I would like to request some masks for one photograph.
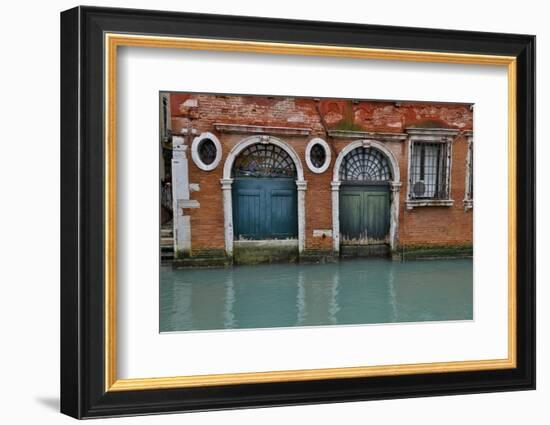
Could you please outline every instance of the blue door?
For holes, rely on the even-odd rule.
[[[236,240],[256,240],[297,238],[298,229],[297,218],[297,201],[296,184],[294,179],[284,178],[255,178],[244,177],[235,179],[233,186],[233,212],[234,234]]]

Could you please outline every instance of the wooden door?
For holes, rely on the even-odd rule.
[[[296,184],[293,179],[277,178],[238,178],[233,184],[233,212],[234,236],[236,240],[292,239],[297,238],[298,229]]]
[[[355,244],[362,245],[386,243],[388,238],[390,219],[390,204],[389,189],[388,185],[353,185],[347,186],[343,185],[340,191],[340,207],[339,211],[340,221],[340,232],[342,244]]]

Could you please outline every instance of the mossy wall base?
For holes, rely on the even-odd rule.
[[[271,240],[267,241],[235,241],[233,249],[233,256],[234,264],[238,265],[287,262],[292,263],[297,262],[299,257],[298,244],[298,240]]]
[[[204,268],[227,267],[233,264],[232,258],[227,256],[225,250],[221,249],[210,249],[206,250],[193,251],[190,255],[185,255],[179,251],[171,263],[174,268]]]
[[[270,263],[287,263],[318,264],[333,263],[343,259],[374,257],[388,257],[395,261],[402,261],[438,259],[473,258],[473,245],[441,246],[430,246],[426,245],[410,246],[401,246],[392,252],[387,244],[369,245],[342,245],[338,256],[332,250],[320,249],[309,249],[299,254],[297,240],[275,240],[273,241],[235,241],[233,256],[227,256],[224,249],[215,249],[195,251],[190,255],[177,254],[171,262],[174,268],[205,268],[228,267],[234,265],[250,265]]]
[[[387,257],[390,253],[390,249],[389,245],[385,244],[374,244],[370,245],[342,245],[340,248],[340,258],[353,258],[376,257]]]
[[[457,245],[451,246],[447,245],[437,246],[417,245],[419,246],[402,246],[395,250],[392,254],[393,259],[403,261],[421,259],[443,259],[466,258],[473,258],[473,245]]]

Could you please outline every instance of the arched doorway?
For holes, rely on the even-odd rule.
[[[389,249],[395,249],[398,220],[399,187],[400,187],[398,166],[392,153],[381,143],[375,141],[365,140],[353,142],[340,152],[336,161],[332,185],[333,193],[333,220],[334,250],[344,255],[348,253],[361,254],[376,254],[387,253]]]
[[[340,180],[342,184],[340,191],[340,227],[341,245],[356,248],[367,246],[377,246],[383,253],[385,246],[389,245],[390,204],[390,192],[389,183],[392,179],[390,167],[386,157],[377,149],[370,147],[358,147],[346,155],[340,167]]]
[[[287,179],[285,183],[289,184],[288,179],[293,181],[293,190],[297,191],[296,205],[297,214],[297,236],[298,252],[302,252],[305,248],[305,192],[307,188],[307,183],[304,179],[303,167],[299,157],[291,146],[276,137],[267,135],[254,135],[242,140],[233,147],[226,158],[221,183],[223,195],[224,225],[226,254],[233,257],[235,242],[239,240],[235,235],[236,216],[234,220],[234,213],[238,213],[234,207],[234,196],[238,195],[233,189],[235,182],[240,186],[241,182],[246,185],[246,178],[261,178],[250,174],[246,175],[246,168],[244,161],[241,165],[233,166],[237,163],[240,163],[242,158],[251,158],[250,152],[246,153],[249,148],[255,145],[278,147],[277,152],[273,149],[274,157],[267,153],[268,149],[259,148],[263,153],[257,155],[260,159],[252,173],[263,173],[268,174],[267,170],[275,168],[279,173],[282,167],[288,169],[278,178]],[[283,244],[287,239],[272,239],[271,245],[279,243]],[[281,199],[275,199],[276,203],[287,204]],[[281,166],[273,166],[271,161],[277,161]],[[287,166],[289,157],[291,161],[291,166]],[[295,233],[294,229],[288,233]],[[255,205],[252,201],[248,204]],[[275,229],[277,234],[278,224]],[[260,162],[264,166],[258,166]],[[290,184],[286,190],[290,190]]]
[[[298,239],[297,191],[296,184],[297,173],[295,164],[289,154],[279,146],[268,143],[256,143],[245,148],[235,159],[232,170],[233,184],[232,188],[234,240],[253,240]]]

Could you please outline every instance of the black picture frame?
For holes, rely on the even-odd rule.
[[[86,7],[77,7],[61,13],[61,357],[61,412],[76,418],[81,418],[305,404],[535,389],[535,36],[525,35],[382,26],[139,10]],[[104,296],[105,246],[104,192],[105,154],[102,142],[104,134],[104,32],[131,33],[206,38],[390,49],[514,56],[517,61],[517,367],[513,369],[356,378],[130,391],[105,392]]]

